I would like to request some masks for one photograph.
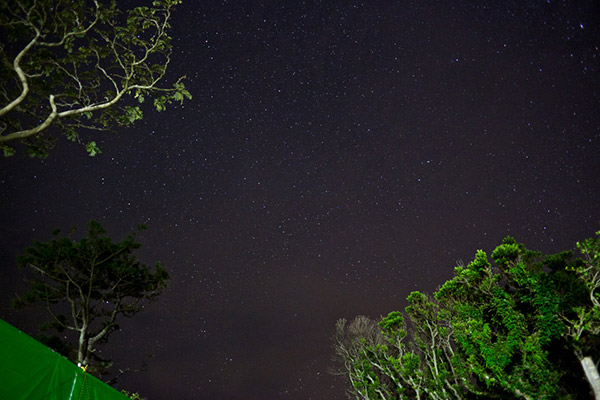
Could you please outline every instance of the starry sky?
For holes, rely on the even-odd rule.
[[[47,240],[54,228],[84,227],[91,218],[99,220],[116,241],[144,222],[149,229],[138,237],[144,247],[136,254],[144,263],[164,262],[172,278],[164,294],[133,319],[124,321],[102,353],[113,357],[119,368],[137,368],[143,359],[149,364],[145,372],[123,375],[119,385],[155,400],[345,399],[344,381],[329,374],[334,321],[362,314],[375,318],[405,307],[404,299],[413,289],[430,292],[451,277],[457,260],[470,261],[478,248],[490,252],[509,234],[532,249],[548,252],[568,249],[600,228],[600,4],[593,0],[411,1],[186,1],[174,13],[172,32],[174,49],[169,82],[182,75],[194,99],[160,114],[146,106],[144,119],[132,128],[94,136],[104,153],[91,159],[81,147],[63,140],[47,160],[31,160],[22,155],[1,160],[0,317],[35,336],[34,312],[10,310],[10,297],[24,288],[14,262],[17,254],[35,240]]]

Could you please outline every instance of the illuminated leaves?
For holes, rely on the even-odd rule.
[[[570,251],[544,256],[507,237],[492,253],[494,265],[489,262],[486,253],[479,250],[470,264],[456,266],[454,278],[444,283],[432,298],[420,292],[412,292],[407,298],[408,305],[403,313],[394,311],[378,323],[380,336],[370,334],[369,338],[349,341],[337,340],[335,346],[338,357],[345,361],[346,371],[353,385],[353,394],[359,398],[400,398],[447,399],[469,397],[525,398],[538,399],[571,398],[577,394],[582,373],[577,364],[584,354],[596,351],[600,346],[600,310],[598,306],[600,282],[600,231],[597,237],[577,244],[585,259],[573,259]],[[352,330],[338,330],[338,338]],[[410,323],[406,327],[405,315]]]

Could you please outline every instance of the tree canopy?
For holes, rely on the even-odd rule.
[[[141,103],[154,96],[154,106],[159,111],[164,111],[167,104],[192,97],[179,77],[170,88],[162,86],[171,58],[172,47],[169,32],[172,10],[181,0],[154,0],[151,7],[136,7],[124,13],[117,8],[117,2],[104,0],[15,0],[0,2],[0,33],[3,39],[0,49],[0,146],[6,156],[16,153],[14,143],[19,141],[25,145],[27,153],[33,157],[46,157],[61,133],[69,140],[82,143],[91,157],[100,152],[95,140],[82,140],[81,131],[106,131],[118,126],[129,126],[142,117]]]
[[[508,236],[492,253],[493,265],[481,249],[470,264],[457,266],[454,277],[445,283],[431,297],[417,291],[410,294],[405,312],[393,312],[378,322],[359,316],[349,323],[344,320],[337,321],[334,348],[341,372],[350,379],[349,393],[353,398],[370,399],[459,399],[482,398],[523,399],[590,399],[588,380],[598,397],[598,379],[593,360],[597,362],[600,345],[600,316],[598,288],[600,284],[600,231],[599,236],[576,244],[585,258],[574,258],[571,251],[547,255],[532,251]]]
[[[21,306],[39,302],[44,305],[52,320],[41,329],[52,329],[60,332],[73,331],[76,336],[76,346],[65,346],[54,335],[55,343],[47,343],[52,347],[57,347],[74,361],[83,365],[94,364],[105,367],[107,362],[94,353],[97,345],[106,342],[112,333],[119,329],[118,316],[130,317],[143,310],[145,303],[156,298],[166,286],[169,275],[159,262],[154,269],[140,263],[132,253],[141,246],[135,239],[137,233],[132,233],[119,243],[113,242],[99,223],[92,220],[88,226],[88,234],[77,242],[67,236],[61,236],[59,229],[54,232],[55,239],[45,242],[36,242],[33,246],[26,248],[18,260],[18,265],[28,271],[29,291],[15,299],[15,306]],[[75,350],[74,354],[67,352],[71,347]]]

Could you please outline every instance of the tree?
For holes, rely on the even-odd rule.
[[[14,0],[0,2],[0,33],[4,39],[0,51],[0,145],[6,156],[15,154],[13,143],[19,141],[25,145],[28,154],[33,157],[46,157],[55,144],[57,133],[61,132],[70,140],[82,143],[81,130],[103,131],[111,130],[116,126],[129,126],[143,117],[138,103],[143,103],[147,97],[154,96],[154,107],[162,112],[168,104],[191,97],[180,77],[170,88],[161,86],[171,59],[171,38],[168,33],[173,9],[181,0],[154,0],[151,7],[136,7],[123,14],[117,8],[115,1],[99,0]],[[101,151],[94,141],[84,141],[85,148],[92,157]]]
[[[135,240],[136,233],[129,234],[121,243],[115,243],[107,236],[106,232],[98,222],[92,220],[88,226],[88,235],[75,242],[71,237],[61,236],[59,229],[54,232],[55,239],[45,242],[36,242],[33,246],[26,248],[17,261],[19,266],[28,270],[32,275],[28,280],[31,289],[22,296],[17,296],[15,305],[19,306],[39,302],[43,303],[52,320],[42,329],[54,329],[59,332],[68,331],[75,332],[77,338],[75,355],[70,358],[84,366],[94,361],[106,362],[95,354],[97,345],[106,342],[112,333],[119,329],[118,316],[131,317],[144,309],[145,303],[155,299],[165,287],[170,275],[158,262],[154,270],[139,262],[131,253],[141,245]],[[146,228],[142,224],[137,231]]]
[[[455,269],[456,277],[445,283],[435,295],[436,299],[453,312],[452,320],[453,334],[457,347],[466,359],[469,372],[480,386],[489,388],[501,398],[538,399],[569,398],[572,394],[566,390],[572,377],[565,374],[565,368],[573,358],[553,359],[567,344],[563,337],[564,325],[558,315],[570,312],[572,306],[582,300],[581,286],[574,275],[565,271],[572,253],[566,252],[540,259],[541,254],[527,249],[508,236],[492,253],[496,268],[492,267],[483,251],[478,251],[475,260],[465,268],[459,267]]]
[[[544,256],[507,237],[492,253],[493,266],[483,251],[478,251],[472,263],[455,267],[455,275],[430,297],[416,291],[410,294],[405,312],[410,322],[408,329],[402,313],[395,311],[379,322],[380,334],[388,343],[355,337],[350,341],[346,340],[351,331],[338,322],[334,348],[352,384],[350,392],[358,399],[453,399],[482,398],[523,399],[566,399],[589,398],[583,382],[587,377],[595,391],[597,373],[589,355],[597,354],[600,342],[600,316],[596,291],[600,285],[600,239],[590,239],[578,244],[586,260],[573,259],[570,251]],[[588,368],[584,376],[578,364]],[[584,354],[588,354],[588,362],[584,364]]]
[[[570,318],[563,316],[567,324],[567,334],[573,341],[573,348],[586,374],[586,376],[594,392],[596,400],[600,400],[600,377],[596,367],[591,356],[586,354],[593,352],[593,349],[589,342],[589,336],[598,336],[600,333],[600,293],[597,292],[600,287],[600,231],[598,231],[595,238],[589,238],[581,242],[576,243],[578,248],[584,256],[584,262],[571,268],[584,283],[590,301],[575,308],[576,318]]]
[[[454,368],[452,361],[455,356],[449,337],[448,321],[439,308],[424,295],[418,292],[412,292],[408,299],[407,313],[414,329],[410,332],[401,312],[392,312],[378,323],[364,316],[356,317],[348,326],[345,320],[338,320],[334,338],[334,347],[336,360],[343,368],[335,373],[347,375],[351,384],[348,394],[352,397],[372,400],[405,399],[448,399],[463,398],[468,384]]]
[[[361,394],[365,399],[376,398],[388,395],[389,391],[379,383],[387,377],[371,364],[373,352],[380,346],[384,345],[385,341],[375,322],[364,316],[358,316],[348,325],[346,319],[341,319],[336,322],[334,341],[335,359],[343,368],[333,371],[334,374],[347,375],[351,385],[348,394]]]

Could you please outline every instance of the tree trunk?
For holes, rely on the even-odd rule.
[[[600,377],[597,369],[591,357],[585,357],[579,360],[585,372],[587,379],[591,386],[593,390],[594,394],[596,400],[600,400]]]
[[[85,320],[79,330],[78,351],[77,362],[83,365],[87,365],[88,361],[88,355],[89,355],[87,350],[88,346],[88,332],[87,334],[88,325]]]

